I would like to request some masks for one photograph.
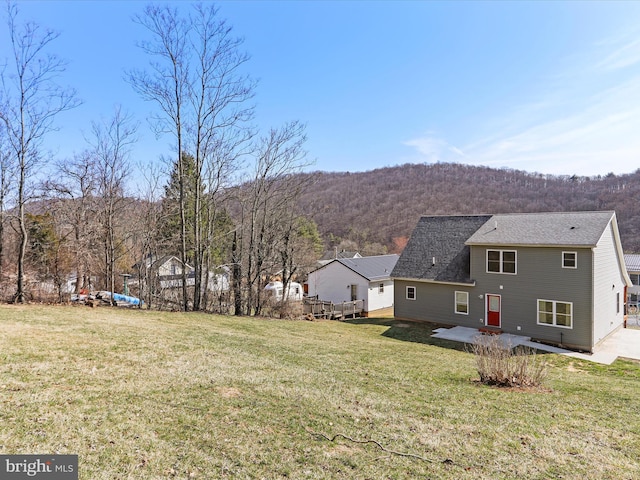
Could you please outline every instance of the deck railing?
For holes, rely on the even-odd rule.
[[[314,297],[308,297],[304,299],[304,314],[312,314],[316,318],[340,319],[350,316],[354,318],[364,311],[364,300],[347,301],[338,303],[334,303],[329,301],[321,300]]]

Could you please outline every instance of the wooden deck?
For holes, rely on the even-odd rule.
[[[350,316],[353,318],[362,314],[364,310],[364,300],[359,300],[339,303],[335,303],[312,298],[305,298],[303,303],[304,309],[304,314],[312,314],[315,318],[336,319],[343,319]]]

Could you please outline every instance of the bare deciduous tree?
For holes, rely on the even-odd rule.
[[[111,292],[115,292],[116,261],[123,251],[124,240],[118,233],[124,234],[124,227],[123,214],[126,206],[125,185],[126,180],[130,173],[130,161],[129,157],[131,146],[135,143],[137,127],[130,116],[117,107],[112,118],[102,123],[93,123],[92,129],[93,137],[90,141],[97,173],[97,190],[101,205],[99,215],[104,251],[104,259],[106,283],[105,288]]]
[[[194,310],[200,310],[201,297],[206,291],[207,280],[209,275],[211,251],[214,239],[219,236],[216,230],[221,213],[218,208],[218,194],[238,167],[238,159],[244,152],[242,146],[246,146],[254,133],[246,126],[253,116],[253,106],[246,103],[253,96],[254,82],[239,70],[248,60],[248,55],[240,50],[243,40],[232,35],[232,30],[225,21],[219,18],[218,9],[213,6],[196,5],[190,20],[192,28],[191,44],[195,57],[190,84],[189,95],[193,116],[193,123],[189,129],[195,160],[196,190],[194,194],[193,226],[195,287],[194,292]],[[207,191],[199,191],[202,184]]]
[[[187,22],[179,16],[177,9],[166,6],[147,5],[142,15],[135,16],[135,21],[145,27],[151,35],[153,40],[143,42],[139,45],[151,59],[148,70],[137,70],[129,73],[128,78],[132,86],[144,99],[155,102],[162,113],[152,118],[153,126],[157,135],[170,134],[174,136],[178,169],[181,258],[182,264],[186,265],[187,255],[185,209],[185,175],[183,164],[184,123],[183,112],[188,92],[188,41],[187,37],[189,26]],[[188,299],[186,270],[182,267],[182,293],[184,310],[188,310]]]
[[[98,208],[97,195],[97,166],[95,162],[96,158],[91,152],[86,151],[71,158],[56,162],[56,169],[59,174],[57,178],[48,180],[44,184],[43,190],[51,203],[50,208],[55,210],[57,222],[63,226],[66,225],[71,232],[72,241],[70,247],[74,260],[74,268],[76,277],[75,292],[90,288],[92,274],[96,273],[92,266],[98,263],[95,254],[98,237],[98,232],[96,220],[93,214]]]
[[[138,199],[142,209],[139,213],[141,218],[139,226],[136,230],[137,241],[135,242],[136,250],[136,274],[138,278],[138,295],[145,303],[148,309],[155,305],[157,284],[153,267],[153,262],[160,257],[160,247],[158,243],[160,236],[159,229],[162,225],[161,218],[162,214],[161,195],[163,189],[160,183],[161,174],[158,168],[151,165],[140,165],[143,177],[143,182]]]
[[[9,193],[10,193],[11,181],[13,174],[13,157],[11,156],[4,125],[0,122],[0,285],[4,284],[5,236],[6,204]]]
[[[78,105],[74,90],[63,88],[56,83],[57,77],[64,71],[65,63],[55,55],[47,53],[47,49],[58,36],[54,31],[44,29],[32,22],[27,22],[21,25],[17,24],[18,10],[15,4],[7,3],[8,30],[12,54],[10,74],[2,72],[2,90],[0,104],[0,120],[4,123],[10,148],[17,170],[17,196],[18,220],[20,241],[17,263],[17,286],[14,301],[20,303],[25,302],[24,262],[28,239],[25,217],[25,205],[29,198],[29,181],[33,180],[33,173],[37,165],[42,162],[40,149],[44,136],[54,130],[53,122],[56,115]]]
[[[260,139],[256,152],[256,161],[254,175],[245,194],[243,205],[242,244],[244,257],[242,261],[246,300],[243,302],[246,314],[260,314],[262,306],[262,283],[267,275],[275,273],[281,264],[283,244],[292,223],[296,221],[296,201],[304,184],[299,181],[306,178],[294,175],[309,165],[307,154],[303,147],[306,141],[305,126],[299,122],[289,122],[279,129],[272,129],[267,136]]]
[[[155,117],[154,126],[158,134],[170,133],[176,140],[176,163],[178,173],[181,252],[181,261],[186,264],[189,251],[194,270],[193,310],[200,310],[202,295],[206,290],[211,250],[211,239],[218,235],[214,230],[218,216],[217,191],[227,182],[241,151],[241,146],[247,144],[253,133],[244,126],[252,117],[254,108],[245,104],[253,95],[253,83],[240,70],[249,57],[240,51],[242,40],[231,35],[231,29],[218,15],[218,10],[213,6],[196,5],[189,16],[182,16],[176,8],[149,6],[135,20],[145,27],[153,39],[140,45],[152,59],[148,70],[131,72],[129,79],[136,91],[159,106],[161,114]],[[183,309],[188,310],[188,299],[186,270],[182,269]],[[193,171],[185,165],[185,158],[194,158]],[[191,185],[195,191],[184,191]]]

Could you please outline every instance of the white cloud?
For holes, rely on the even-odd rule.
[[[438,136],[433,132],[427,132],[424,136],[416,138],[403,142],[407,146],[414,147],[422,158],[420,159],[429,163],[434,163],[440,161],[453,161],[452,157],[465,157],[465,155],[462,150],[450,144],[442,138]],[[462,161],[462,158],[458,158],[454,161]]]
[[[474,132],[455,132],[455,138],[466,138],[465,144],[459,148],[450,145],[445,134],[437,136],[429,131],[424,137],[405,142],[419,151],[425,161],[445,161],[510,168],[554,174],[603,175],[610,172],[627,173],[634,171],[640,166],[640,76],[634,68],[622,68],[640,63],[640,38],[624,41],[620,40],[606,44],[609,53],[598,50],[597,55],[605,60],[590,64],[596,68],[585,69],[584,64],[570,66],[547,83],[541,84],[528,101],[505,112],[498,112],[489,118],[477,120],[478,130]]]
[[[628,67],[640,63],[640,38],[637,38],[637,32],[632,39],[625,36],[600,42],[597,46],[604,47],[605,51],[603,59],[594,66],[598,69],[611,70],[615,70]]]
[[[636,169],[640,158],[640,137],[637,133],[640,129],[640,76],[624,84],[602,91],[598,91],[578,101],[573,100],[564,115],[550,115],[547,119],[528,126],[522,126],[513,133],[505,133],[484,143],[476,142],[473,148],[466,148],[468,156],[474,163],[490,165],[502,165],[547,173],[593,175],[611,172],[626,173]]]

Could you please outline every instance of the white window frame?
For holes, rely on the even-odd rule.
[[[454,294],[454,311],[456,314],[465,315],[469,315],[469,293],[465,291],[455,291]],[[466,297],[464,302],[458,302],[458,294],[462,294]],[[459,305],[463,305],[466,307],[466,311],[459,311],[458,309]]]
[[[384,292],[384,283],[379,283],[378,289],[378,293],[381,294],[385,293]]]
[[[576,251],[563,251],[562,254],[562,268],[569,269],[577,269],[577,260],[578,256]],[[573,255],[573,261],[574,265],[570,266],[566,265],[567,254],[568,255]]]
[[[573,329],[573,315],[574,311],[573,302],[569,302],[553,300],[545,299],[537,299],[536,306],[536,320],[538,325],[568,329]],[[569,317],[570,322],[569,326],[557,324],[557,304],[563,304],[570,305],[571,313]],[[540,322],[540,302],[547,302],[552,303],[552,309],[553,323]]]
[[[517,250],[495,249],[486,249],[486,257],[485,261],[486,273],[493,274],[517,275],[517,263],[518,265],[517,256]],[[504,272],[504,253],[508,253],[514,253],[514,272]],[[493,271],[489,270],[489,252],[499,252],[499,271]]]
[[[406,299],[408,300],[415,301],[417,297],[417,290],[415,286],[406,286]],[[409,292],[410,290],[413,291],[413,297],[412,299],[409,295]]]

